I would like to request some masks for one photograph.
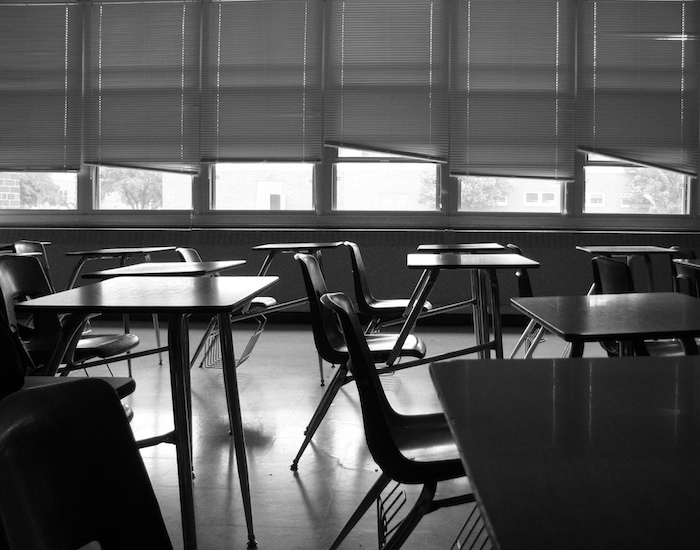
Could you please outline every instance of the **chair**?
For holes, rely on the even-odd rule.
[[[172,548],[156,497],[132,433],[114,390],[102,379],[82,378],[66,383],[14,393],[0,402],[0,516],[8,550],[36,550],[77,549],[96,541],[103,550],[130,550],[136,548],[167,550]]]
[[[56,313],[50,312],[37,313],[32,316],[31,325],[23,324],[16,316],[14,306],[17,302],[50,294],[51,288],[45,273],[36,257],[30,256],[0,256],[0,294],[5,315],[9,324],[16,329],[34,363],[38,366],[43,366],[54,350],[61,327],[61,319]],[[136,335],[127,333],[111,334],[90,334],[81,335],[70,348],[68,356],[63,358],[64,367],[58,369],[63,376],[74,370],[98,365],[107,364],[109,360],[115,361],[128,358],[124,354],[138,345],[139,340]],[[53,377],[57,372],[48,372],[42,368],[39,373]]]
[[[383,324],[401,318],[409,302],[409,299],[379,299],[374,297],[371,291],[363,259],[358,244],[347,240],[343,244],[350,250],[355,296],[360,314],[367,316],[370,320],[364,332],[370,333],[380,328]],[[432,309],[432,305],[427,301],[422,311],[426,312]]]
[[[262,313],[267,309],[276,305],[277,301],[274,297],[260,296],[254,298],[248,306],[242,311],[242,315],[235,315],[230,318],[232,322],[252,318],[258,323],[237,363],[237,367],[241,365],[250,355],[265,327],[267,322],[267,317]],[[204,354],[200,366],[212,366],[221,362],[221,353],[217,317],[212,317],[191,359],[190,367],[194,366],[200,353],[204,350]],[[177,247],[176,252],[183,262],[202,262],[201,256],[195,248],[187,247]]]
[[[386,397],[376,368],[356,313],[350,300],[342,293],[324,294],[320,299],[322,306],[335,313],[340,322],[350,357],[349,368],[356,382],[360,400],[366,440],[370,453],[382,473],[330,547],[336,549],[385,488],[392,480],[404,484],[418,484],[423,486],[421,493],[413,507],[397,526],[391,528],[388,540],[382,528],[379,533],[380,547],[384,550],[393,550],[400,548],[424,515],[441,508],[475,501],[473,494],[469,493],[450,498],[434,499],[438,482],[464,477],[465,473],[446,419],[443,413],[412,415],[400,414],[393,409]],[[380,525],[385,525],[384,519],[379,521]]]
[[[348,348],[333,314],[321,306],[320,297],[328,292],[326,282],[317,259],[313,254],[296,254],[295,258],[300,264],[303,278],[309,301],[313,336],[319,359],[339,365],[305,431],[305,438],[291,466],[291,470],[297,470],[299,461],[335,397],[342,386],[354,380],[348,369]],[[369,347],[373,363],[386,362],[399,337],[393,334],[372,333],[366,335],[366,342]],[[401,356],[421,359],[425,356],[426,348],[424,342],[415,336],[409,335],[402,347]],[[406,365],[396,365],[392,367],[379,368],[379,372],[394,372]]]
[[[673,259],[695,259],[696,255],[692,250],[675,246],[671,246],[674,251],[670,256],[670,266],[672,277],[672,287],[674,292],[681,292],[684,287],[685,292],[697,298],[698,283],[697,278],[694,270],[675,263]]]
[[[635,292],[632,273],[628,263],[605,256],[597,256],[592,259],[594,282],[596,294],[610,294],[631,293]],[[632,344],[635,355],[674,356],[684,355],[681,345],[675,340],[662,340],[646,341],[636,340]],[[600,343],[610,357],[619,355],[619,342],[605,341]]]
[[[36,372],[36,368],[31,358],[27,352],[18,336],[9,324],[4,314],[0,311],[0,351],[2,355],[2,361],[0,361],[0,400],[17,391],[73,382],[80,379],[73,377],[60,377],[35,375],[27,376],[28,373]],[[103,379],[110,385],[120,398],[124,398],[134,392],[136,385],[134,380],[129,377],[108,377]],[[128,405],[123,404],[124,413],[129,421],[133,418],[133,412]]]
[[[30,254],[34,255],[38,253],[38,257],[45,271],[48,281],[52,288],[52,293],[54,290],[53,281],[51,274],[46,246],[46,243],[41,241],[22,240],[14,242],[13,246],[14,252],[18,254]]]

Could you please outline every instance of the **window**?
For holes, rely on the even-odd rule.
[[[314,184],[314,164],[310,163],[218,163],[213,166],[214,195],[214,210],[314,210],[313,194]]]
[[[96,196],[97,202],[96,208],[104,210],[192,210],[192,179],[190,175],[156,171],[122,168],[100,167],[97,169],[98,181]]]
[[[557,181],[530,179],[491,177],[462,176],[458,178],[460,193],[460,202],[459,211],[468,212],[561,212],[563,207],[562,194],[562,183]]]
[[[688,204],[687,197],[689,181],[688,177],[672,171],[646,167],[601,155],[588,153],[585,169],[585,190],[587,198],[584,213],[615,213],[657,215],[668,214],[679,215],[688,213]],[[604,192],[607,198],[605,204],[589,202],[588,197],[603,196]]]
[[[49,172],[0,172],[0,209],[58,209],[63,210],[76,208],[77,196],[77,173]]]
[[[417,161],[396,155],[342,148],[338,152],[338,160],[335,165],[335,210],[362,211],[433,211],[437,210],[438,167],[436,163]]]

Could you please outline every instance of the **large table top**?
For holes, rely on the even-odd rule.
[[[194,262],[147,262],[135,264],[83,274],[83,278],[95,278],[102,279],[119,276],[202,276],[217,273],[243,265],[247,262],[244,260],[224,260],[220,261]]]
[[[287,243],[273,243],[258,245],[253,247],[252,250],[263,251],[271,252],[269,251],[286,252],[311,252],[322,249],[332,248],[336,248],[344,245],[343,241],[334,241],[332,242],[309,242]]]
[[[68,256],[103,256],[118,257],[136,254],[149,254],[157,252],[173,251],[177,248],[174,246],[147,246],[145,247],[126,247],[106,248],[81,251],[73,251],[65,253]]]
[[[417,250],[421,252],[467,252],[471,253],[488,252],[494,252],[506,250],[504,246],[498,243],[492,242],[487,242],[485,243],[455,243],[447,244],[443,243],[435,244],[422,244],[417,247]]]
[[[700,403],[699,398],[700,364],[692,357],[673,358],[616,358],[505,360],[455,360],[431,364],[430,370],[494,547],[505,549],[625,549],[700,548]]]
[[[555,334],[568,341],[598,341],[602,339],[623,340],[634,338],[660,338],[689,337],[700,335],[700,300],[681,293],[665,292],[612,294],[577,296],[562,296],[511,298],[513,306]]]
[[[670,254],[676,252],[673,248],[650,245],[592,245],[590,246],[577,246],[576,249],[593,254],[610,255],[637,255],[660,254]]]
[[[408,268],[425,269],[486,269],[509,268],[537,268],[540,264],[535,261],[518,254],[479,254],[457,253],[440,253],[434,254],[415,253],[407,255],[407,264]]]
[[[126,276],[113,278],[20,303],[15,307],[26,310],[53,310],[66,313],[79,312],[98,312],[115,311],[125,313],[145,312],[150,313],[180,313],[199,312],[214,313],[231,311],[243,305],[253,296],[257,295],[277,282],[279,278],[275,276],[185,277],[164,277],[156,276],[130,277]]]

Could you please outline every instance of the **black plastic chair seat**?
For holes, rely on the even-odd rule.
[[[385,318],[398,318],[402,315],[409,303],[410,299],[373,299],[366,304],[371,308],[372,314]],[[433,307],[429,301],[426,301],[422,308],[422,312],[430,311]]]
[[[367,343],[373,358],[377,363],[381,363],[387,360],[398,338],[398,336],[392,334],[374,333],[367,336]],[[423,358],[426,354],[426,347],[425,342],[410,333],[406,339],[401,349],[401,356],[406,357]],[[348,353],[347,346],[344,342],[338,347],[338,351]]]
[[[126,352],[136,347],[139,343],[139,339],[137,335],[130,333],[123,334],[83,335],[77,345],[75,357],[78,362],[94,357],[107,358]]]
[[[255,298],[251,301],[251,310],[263,309],[275,306],[278,302],[274,297],[264,296],[260,296]]]

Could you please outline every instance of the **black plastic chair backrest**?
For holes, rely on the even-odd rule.
[[[103,550],[130,550],[137,548],[168,550],[172,547],[150,480],[117,394],[103,379],[87,378],[13,393],[0,403],[0,517],[10,550],[39,550],[76,549],[92,542],[98,542]]]
[[[19,254],[39,253],[39,259],[53,292],[54,288],[50,269],[46,247],[44,243],[39,241],[21,240],[13,244],[14,251]]]
[[[52,293],[52,288],[38,258],[31,256],[0,255],[0,294],[2,298],[2,306],[8,322],[11,326],[18,330],[21,337],[25,337],[23,331],[27,328],[21,326],[18,322],[14,307],[18,303],[29,299],[48,295]],[[32,335],[40,335],[44,338],[52,338],[57,336],[61,327],[59,315],[49,312],[36,312],[32,317],[32,327],[30,331]]]
[[[597,256],[592,259],[593,272],[596,294],[614,294],[635,292],[633,282],[632,273],[626,262],[603,256]]]
[[[0,311],[0,400],[21,388],[24,382],[24,378],[26,374],[34,370],[34,365],[30,357],[24,348],[19,338],[10,326],[4,314]]]
[[[518,284],[519,297],[530,297],[534,296],[529,276],[528,270],[525,268],[517,268],[515,272]],[[505,246],[515,254],[522,255],[521,248],[514,244],[510,243]]]
[[[416,463],[401,454],[396,438],[403,434],[409,421],[412,417],[399,414],[391,406],[386,396],[376,369],[356,312],[351,301],[345,294],[339,292],[326,294],[321,297],[322,305],[335,313],[339,319],[350,356],[349,368],[356,381],[361,405],[366,440],[372,457],[382,471],[394,480],[408,482],[415,476]],[[416,446],[423,442],[415,441]]]
[[[359,246],[355,243],[350,241],[346,241],[343,243],[350,251],[350,255],[353,274],[353,279],[355,295],[357,306],[360,312],[367,315],[374,315],[371,306],[376,300],[371,292],[365,266]]]
[[[696,298],[700,296],[700,273],[697,269],[679,264],[674,264],[675,272],[673,291],[678,292],[685,293]]]
[[[196,249],[193,248],[183,247],[176,248],[176,252],[180,257],[181,260],[185,262],[201,262],[202,258]]]
[[[338,326],[335,315],[326,308],[321,306],[320,297],[328,292],[326,281],[315,256],[308,254],[298,253],[293,257],[299,262],[309,302],[313,335],[318,354],[326,361],[334,364],[347,362],[348,355],[345,351],[345,343],[343,335]]]
[[[670,266],[672,277],[672,282],[673,290],[677,292],[681,290],[679,286],[680,280],[684,280],[688,281],[689,270],[686,267],[683,271],[684,275],[679,278],[678,276],[680,272],[678,264],[674,263],[673,259],[695,259],[696,255],[692,250],[676,246],[669,247],[674,251],[670,256]]]

